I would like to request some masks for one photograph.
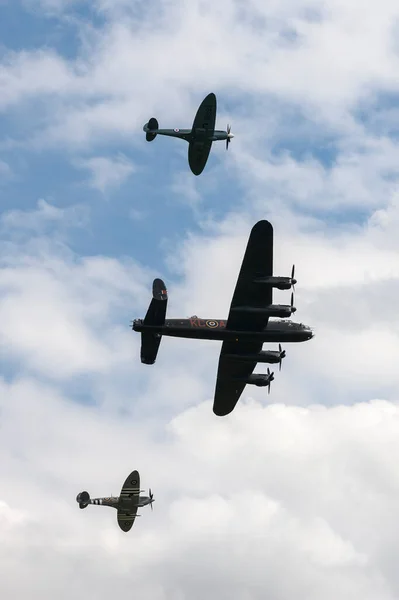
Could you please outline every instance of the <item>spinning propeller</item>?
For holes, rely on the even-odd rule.
[[[267,385],[268,389],[268,394],[270,394],[270,387],[271,381],[275,380],[274,379],[274,373],[269,371],[271,370],[269,368],[268,366],[267,371],[268,381]]]
[[[226,150],[228,150],[228,144],[229,144],[231,140],[234,136],[231,132],[231,127],[228,123],[227,127],[227,131],[226,146]]]
[[[294,278],[295,272],[295,264],[293,264],[291,274],[291,284],[293,289],[295,289],[294,287],[297,282],[298,281]]]
[[[292,292],[291,295],[291,300],[290,304],[291,310],[291,314],[295,312],[296,312],[296,306],[295,308],[293,304],[294,302],[294,292]]]
[[[153,494],[151,490],[151,488],[149,488],[149,497],[151,501],[150,507],[151,505],[151,510],[153,510]]]
[[[286,351],[281,349],[283,348],[282,347],[280,343],[279,345],[279,371],[281,371],[283,357],[284,359],[286,355]]]

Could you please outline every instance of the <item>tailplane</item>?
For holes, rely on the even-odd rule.
[[[77,495],[76,500],[79,504],[79,508],[82,509],[86,508],[90,502],[90,496],[88,492],[87,491],[83,491]]]
[[[164,282],[160,279],[155,279],[153,283],[153,297],[145,317],[143,321],[143,325],[148,325],[154,327],[164,327],[167,307],[167,290]],[[158,332],[143,331],[141,334],[141,362],[145,364],[154,364],[156,359],[162,336],[162,334]]]
[[[146,140],[149,141],[153,141],[158,133],[154,132],[159,129],[159,125],[157,119],[153,117],[144,125],[143,130],[146,134]]]

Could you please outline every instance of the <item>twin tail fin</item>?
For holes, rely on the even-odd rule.
[[[155,279],[153,283],[153,297],[142,324],[154,327],[162,327],[165,323],[168,296],[165,284],[161,279]],[[141,334],[141,351],[140,355],[142,364],[154,364],[156,359],[162,336],[160,332],[143,331]]]

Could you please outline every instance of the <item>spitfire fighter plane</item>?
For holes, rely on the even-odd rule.
[[[153,117],[144,125],[143,130],[146,134],[146,140],[150,142],[154,140],[157,135],[161,135],[179,138],[186,140],[189,144],[188,155],[188,160],[191,171],[196,175],[201,174],[207,162],[213,141],[222,140],[226,140],[226,150],[228,149],[228,145],[234,136],[229,125],[227,127],[227,131],[215,130],[216,112],[217,105],[216,101],[216,97],[214,93],[210,93],[203,101],[198,109],[191,129],[159,129],[159,125],[157,119]]]
[[[137,515],[137,508],[149,505],[153,508],[154,498],[150,488],[149,492],[149,496],[140,496],[140,482],[140,477],[138,471],[134,470],[127,478],[124,483],[119,497],[112,497],[91,499],[89,493],[86,491],[79,493],[76,498],[80,509],[86,508],[89,504],[109,506],[117,509],[117,520],[120,528],[126,533],[130,530]]]
[[[252,374],[257,363],[281,363],[285,355],[280,342],[303,342],[311,339],[314,335],[311,327],[284,319],[296,311],[291,294],[291,305],[272,304],[272,289],[288,290],[295,285],[294,266],[290,277],[281,277],[273,276],[273,227],[268,221],[262,220],[255,224],[251,232],[232,300],[227,320],[211,319],[204,319],[194,316],[189,319],[166,319],[167,293],[164,282],[156,278],[153,283],[153,297],[144,319],[137,319],[132,322],[132,329],[141,333],[141,363],[153,364],[156,359],[162,336],[218,340],[223,342],[219,360],[213,410],[216,415],[221,416],[229,414],[234,408],[247,384],[270,387],[275,375],[268,369],[266,374]],[[279,351],[262,350],[263,342],[279,342]],[[270,317],[282,317],[282,320],[271,320]]]

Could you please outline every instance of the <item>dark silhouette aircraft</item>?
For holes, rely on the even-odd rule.
[[[232,300],[227,320],[211,319],[204,319],[194,316],[189,319],[166,319],[167,293],[164,282],[156,278],[153,283],[153,297],[144,320],[138,318],[132,322],[132,329],[141,333],[141,361],[146,364],[154,364],[163,335],[175,337],[220,340],[223,342],[219,360],[213,410],[216,415],[223,416],[229,414],[234,408],[244,389],[246,384],[269,387],[275,376],[268,370],[266,374],[252,374],[257,363],[281,363],[285,355],[280,342],[302,342],[313,338],[313,330],[305,325],[286,320],[271,320],[270,317],[288,317],[297,310],[293,305],[293,292],[290,305],[272,304],[272,288],[287,290],[295,285],[294,266],[290,277],[273,277],[273,228],[269,221],[263,220],[255,224],[251,232]],[[263,342],[279,342],[279,351],[262,350]]]
[[[153,117],[144,125],[143,130],[146,134],[146,141],[153,141],[157,135],[161,135],[179,138],[186,140],[189,144],[188,155],[188,160],[191,171],[196,175],[201,174],[207,162],[213,141],[222,140],[226,140],[226,150],[228,149],[228,145],[234,136],[229,125],[227,127],[227,131],[215,130],[216,112],[217,106],[215,93],[210,93],[203,101],[198,109],[191,129],[159,129],[159,125],[157,119]]]
[[[119,497],[112,497],[91,499],[89,493],[86,491],[79,493],[76,498],[80,508],[85,509],[89,504],[109,506],[117,509],[117,520],[120,528],[126,533],[130,530],[137,515],[137,508],[150,505],[153,510],[152,504],[154,499],[150,488],[149,492],[149,496],[140,496],[140,482],[140,477],[138,471],[134,470],[127,478],[124,483]]]

